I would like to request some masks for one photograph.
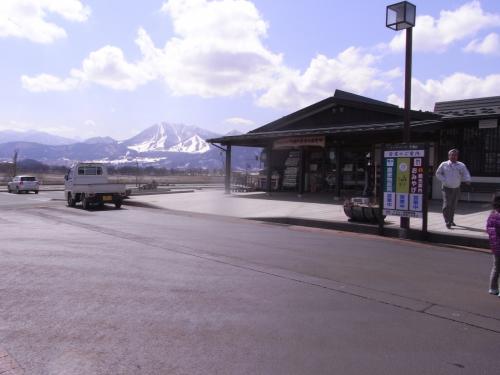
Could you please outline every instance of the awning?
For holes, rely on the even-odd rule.
[[[207,139],[207,142],[228,145],[255,147],[266,147],[275,140],[283,138],[293,137],[314,136],[321,136],[336,135],[340,137],[351,136],[374,134],[378,134],[388,132],[402,131],[404,122],[399,122],[364,124],[352,124],[344,126],[336,126],[312,129],[289,130],[283,131],[275,131],[256,133],[249,133],[241,135],[228,136],[217,138]],[[410,127],[416,130],[435,129],[444,123],[439,120],[425,120],[411,122]]]

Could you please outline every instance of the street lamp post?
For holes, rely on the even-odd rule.
[[[411,79],[412,57],[412,30],[415,25],[416,11],[416,6],[406,1],[403,1],[398,3],[393,4],[386,7],[386,25],[387,27],[397,31],[406,29],[406,42],[405,65],[405,89],[404,112],[403,141],[405,143],[410,143],[410,121],[411,99]],[[401,217],[400,228],[409,229],[409,218]]]

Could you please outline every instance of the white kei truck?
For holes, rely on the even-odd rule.
[[[74,207],[77,202],[81,202],[84,209],[89,209],[91,205],[97,205],[102,207],[106,203],[113,203],[118,210],[121,206],[123,200],[127,194],[125,184],[111,183],[108,180],[108,174],[106,166],[100,163],[85,163],[79,162],[72,165],[65,176],[65,197],[68,207]]]

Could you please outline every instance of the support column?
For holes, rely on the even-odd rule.
[[[267,178],[266,182],[267,182],[266,190],[268,194],[271,194],[272,188],[272,147],[267,147],[266,150],[267,171]]]
[[[226,151],[225,180],[225,194],[230,194],[231,192],[231,145],[227,145],[226,147]]]
[[[342,148],[338,145],[335,149],[336,170],[336,177],[335,196],[339,198],[340,198],[341,193],[342,177],[341,171],[342,161]]]
[[[302,146],[300,149],[298,178],[298,193],[299,197],[303,195],[305,189],[304,184],[305,186],[305,150]]]

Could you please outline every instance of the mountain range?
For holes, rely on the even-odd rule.
[[[18,160],[31,159],[52,165],[69,165],[75,161],[97,161],[117,165],[136,164],[177,169],[202,168],[206,169],[223,168],[225,156],[221,150],[206,142],[206,139],[218,137],[222,135],[198,127],[162,122],[149,127],[133,137],[123,141],[117,141],[110,137],[96,137],[81,141],[74,140],[36,131],[21,132],[11,131],[0,131],[0,160],[10,161],[16,149],[18,151]],[[232,147],[232,163],[233,169],[257,169],[259,165],[258,156],[261,150],[256,148]],[[231,135],[238,134],[233,131]]]

